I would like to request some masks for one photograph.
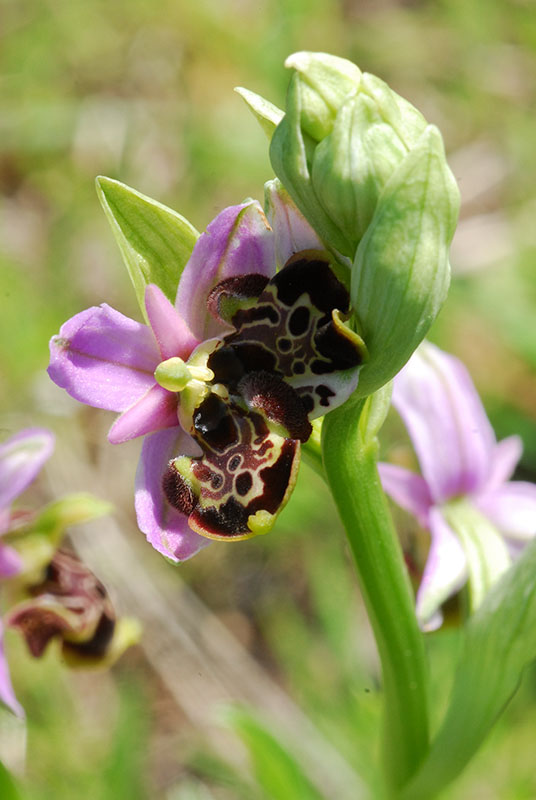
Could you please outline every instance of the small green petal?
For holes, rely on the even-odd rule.
[[[276,128],[284,115],[284,112],[273,104],[261,96],[247,89],[240,87],[236,87],[234,91],[241,96],[252,112],[270,140]]]
[[[183,217],[176,212],[120,182],[101,176],[96,179],[97,193],[121,251],[136,293],[143,315],[147,320],[144,299],[146,286],[151,283],[156,284],[170,301],[174,302],[180,277],[199,235],[198,231]]]

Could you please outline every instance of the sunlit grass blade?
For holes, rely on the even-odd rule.
[[[0,797],[4,800],[23,800],[23,796],[17,785],[9,772],[0,761]]]
[[[300,798],[300,800],[323,800],[322,795],[318,792],[287,748],[249,712],[243,709],[234,708],[226,711],[226,721],[241,738],[249,752],[255,776],[260,786],[269,798]]]

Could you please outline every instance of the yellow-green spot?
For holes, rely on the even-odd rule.
[[[258,535],[268,533],[273,526],[276,516],[263,509],[259,509],[255,514],[248,517],[248,527],[254,535]]]

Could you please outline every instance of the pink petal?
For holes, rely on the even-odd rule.
[[[50,456],[54,447],[54,436],[50,431],[40,428],[28,428],[16,434],[0,445],[0,511],[6,510],[16,497],[23,492],[35,478],[41,469],[44,463]]]
[[[192,438],[178,427],[171,430],[162,431],[145,438],[136,477],[135,507],[139,527],[153,547],[172,561],[183,561],[194,555],[209,544],[210,540],[197,534],[188,526],[187,517],[170,506],[165,497],[162,488],[162,478],[170,460],[181,454],[188,455],[199,455],[201,451]]]
[[[418,619],[424,630],[431,630],[441,624],[442,617],[439,610],[442,603],[462,587],[468,576],[466,556],[460,543],[450,527],[444,519],[438,508],[432,508],[430,512],[430,521],[431,543],[427,561],[417,596],[416,610]]]
[[[521,437],[513,435],[501,441],[495,446],[490,467],[490,472],[483,491],[487,492],[500,486],[505,482],[509,480],[513,473],[515,468],[521,457],[523,447]]]
[[[496,440],[478,395],[466,369],[460,361],[428,343],[423,343],[394,381],[393,403],[404,420],[418,457],[423,475],[436,502],[441,503],[457,495],[471,493],[484,485],[489,476]]]
[[[108,434],[108,440],[114,444],[121,443],[133,438],[167,428],[177,426],[178,422],[177,411],[177,395],[164,389],[153,382],[153,386],[132,406],[123,412],[112,425]]]
[[[9,528],[11,519],[11,515],[8,508],[0,509],[0,536],[7,532]]]
[[[3,638],[3,626],[0,619],[0,700],[12,710],[14,714],[20,717],[25,717],[24,710],[16,698],[12,685],[10,677],[9,668],[5,654]]]
[[[399,466],[386,463],[379,463],[378,468],[383,489],[394,501],[398,505],[417,518],[421,526],[428,527],[428,516],[431,503],[431,499],[428,487],[424,479],[420,476]]]
[[[52,338],[50,344],[51,360],[48,370],[49,375],[54,382],[79,401],[95,407],[116,411],[123,411],[137,401],[154,383],[153,372],[162,359],[150,328],[124,316],[107,305],[103,304],[80,312],[63,325],[58,336]]]
[[[258,202],[250,201],[243,204],[226,208],[212,221],[197,241],[179,282],[176,304],[179,314],[199,341],[215,337],[228,330],[207,312],[207,299],[211,289],[224,279],[240,275],[256,273],[271,277],[275,271],[274,235]]]
[[[177,356],[186,361],[193,350],[199,343],[177,311],[158,286],[150,284],[146,287],[145,296],[145,304],[148,318],[160,350],[162,360]]]
[[[21,571],[23,564],[22,558],[19,554],[13,547],[1,544],[0,545],[0,578],[8,578],[17,574]]]
[[[512,481],[475,498],[474,503],[502,534],[517,540],[526,541],[536,536],[536,485],[531,483]]]
[[[276,260],[278,268],[282,268],[290,257],[299,251],[311,249],[322,250],[326,248],[315,232],[295,205],[293,201],[277,178],[265,184],[265,193],[266,215],[275,235]]]

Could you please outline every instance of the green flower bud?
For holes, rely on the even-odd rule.
[[[361,74],[358,68],[349,61],[324,54],[298,53],[287,59],[286,65],[297,69],[288,88],[286,113],[274,132],[270,147],[270,157],[275,173],[289,193],[298,207],[322,239],[334,249],[345,255],[353,254],[352,247],[337,222],[332,220],[315,193],[311,177],[313,161],[317,144],[332,132],[337,115],[337,111],[348,95],[356,92],[360,84]]]
[[[298,53],[287,59],[286,65],[295,69],[288,91],[286,113],[273,134],[270,155],[275,172],[300,209],[324,241],[334,250],[351,259],[374,214],[381,192],[393,173],[419,140],[426,127],[426,121],[413,106],[394,92],[379,78],[361,71],[349,61],[320,53]]]
[[[318,54],[306,52],[299,52],[290,56],[285,63],[286,67],[295,69],[294,83],[295,99],[299,103],[300,123],[303,131],[318,143],[331,132],[339,108],[349,94],[354,93],[359,87],[361,79],[361,70],[351,62],[328,54]]]
[[[450,278],[448,248],[455,229],[459,204],[459,192],[453,177],[446,164],[441,136],[435,126],[428,126],[415,146],[397,167],[380,195],[375,213],[357,250],[352,268],[351,297],[359,331],[367,345],[370,357],[362,368],[357,393],[361,396],[369,395],[391,380],[402,367],[425,336],[446,297]]]
[[[355,327],[366,343],[370,357],[361,372],[357,394],[365,397],[390,382],[425,336],[446,297],[450,278],[448,251],[456,223],[459,206],[459,192],[445,158],[441,136],[408,101],[396,94],[380,78],[361,72],[352,62],[321,53],[296,53],[285,64],[294,69],[288,90],[285,114],[273,132],[269,153],[276,176],[327,248],[331,250],[342,265],[352,266],[351,291]]]

